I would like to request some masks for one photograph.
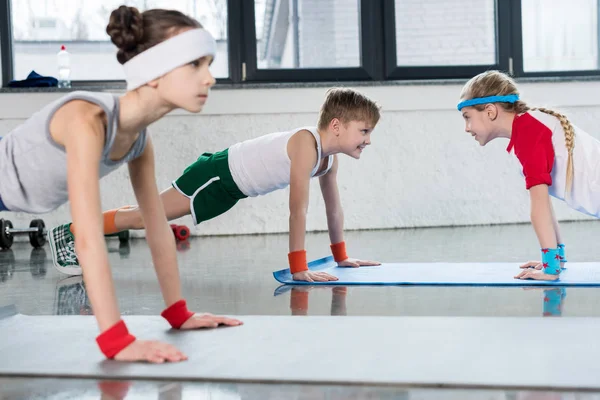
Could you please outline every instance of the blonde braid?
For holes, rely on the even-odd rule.
[[[538,110],[545,113],[553,116],[559,119],[560,122],[565,134],[565,143],[568,153],[568,161],[566,177],[566,185],[565,198],[571,191],[572,187],[573,175],[574,171],[573,164],[573,151],[575,143],[575,134],[574,129],[572,125],[566,116],[555,111],[549,109],[543,108],[535,108],[532,110]]]

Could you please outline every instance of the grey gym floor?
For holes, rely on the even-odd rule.
[[[389,286],[381,287],[348,287],[346,293],[327,287],[287,290],[275,296],[279,284],[272,278],[272,271],[286,266],[288,237],[284,234],[228,237],[198,237],[180,245],[179,257],[184,293],[192,310],[234,315],[303,315],[441,316],[543,316],[545,291],[541,288]],[[538,243],[530,225],[505,225],[498,226],[346,232],[350,256],[389,262],[515,262],[515,273],[519,263],[538,257]],[[530,392],[519,390],[474,390],[368,387],[360,386],[330,387],[310,385],[276,385],[130,381],[126,398],[195,399],[201,398],[220,399],[387,399],[474,398],[497,399],[550,399],[571,398],[572,393]],[[48,246],[34,251],[27,242],[17,242],[10,251],[0,252],[0,306],[14,303],[20,313],[32,315],[76,315],[92,313],[80,278],[63,276],[52,267]],[[155,315],[164,309],[145,240],[132,240],[127,247],[110,237],[107,242],[122,313],[130,315]],[[92,380],[8,379],[0,379],[0,400],[28,398],[111,398],[105,387]],[[599,261],[600,256],[597,252],[599,221],[561,223],[569,261]],[[600,291],[596,288],[566,288],[563,301],[550,317],[600,316]],[[327,233],[312,233],[307,236],[308,259],[329,255]],[[577,393],[579,399],[599,398],[600,393]],[[309,305],[307,310],[297,307],[306,295]]]

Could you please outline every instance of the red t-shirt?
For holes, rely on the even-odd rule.
[[[534,186],[544,184],[551,186],[552,182],[551,174],[554,162],[555,155],[552,140],[552,131],[544,124],[528,113],[526,113],[520,116],[516,116],[513,121],[511,139],[507,148],[509,153],[514,146],[514,152],[523,167],[523,172],[526,182],[526,190]]]

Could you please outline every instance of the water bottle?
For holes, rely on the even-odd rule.
[[[57,55],[58,67],[58,88],[71,88],[70,72],[71,74],[70,63],[70,56],[66,49],[66,48],[63,44],[60,50]]]

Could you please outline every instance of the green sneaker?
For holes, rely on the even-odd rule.
[[[57,270],[68,275],[81,275],[82,271],[75,251],[75,246],[74,237],[70,230],[70,223],[58,226],[49,230],[47,235],[52,255],[53,263]]]

